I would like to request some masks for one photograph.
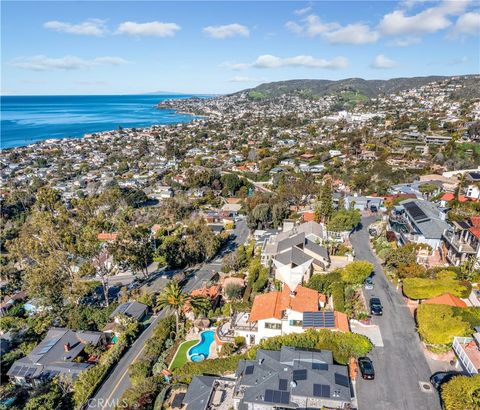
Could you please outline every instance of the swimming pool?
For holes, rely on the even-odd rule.
[[[214,341],[214,330],[208,330],[201,332],[201,339],[197,344],[190,348],[187,354],[188,358],[193,362],[198,362],[207,359],[209,355],[211,345]]]

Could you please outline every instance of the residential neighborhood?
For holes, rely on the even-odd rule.
[[[270,97],[250,90],[212,98],[185,98],[162,101],[157,109],[172,109],[198,116],[193,122],[94,133],[78,139],[53,139],[1,152],[2,255],[0,336],[2,357],[1,407],[16,409],[246,409],[311,408],[334,409],[458,409],[475,395],[463,391],[479,391],[480,353],[480,100],[464,96],[478,76],[462,76],[430,81],[348,104],[348,91],[312,98],[296,93]]]

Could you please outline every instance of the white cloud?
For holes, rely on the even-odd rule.
[[[141,23],[128,21],[120,24],[117,29],[117,34],[125,34],[135,36],[147,36],[168,37],[172,37],[182,28],[175,23],[168,23],[156,21]]]
[[[379,69],[389,69],[394,67],[397,66],[397,62],[393,60],[388,58],[382,54],[378,54],[370,65],[372,68]]]
[[[230,63],[228,62],[221,65],[236,69],[256,68],[263,69],[292,67],[315,68],[338,69],[344,68],[348,66],[348,60],[344,57],[337,57],[330,60],[317,58],[307,55],[300,55],[292,57],[283,58],[268,54],[259,56],[253,63]]]
[[[391,13],[385,15],[380,22],[378,28],[382,35],[417,35],[433,33],[440,30],[447,28],[452,24],[448,17],[461,14],[465,9],[469,0],[457,0],[455,1],[444,1],[436,6],[428,8],[416,14],[409,16],[406,15],[404,10],[396,10]]]
[[[367,24],[361,23],[355,23],[344,26],[334,22],[324,22],[316,15],[309,15],[297,22],[288,21],[285,25],[288,30],[296,34],[305,35],[311,37],[321,36],[331,43],[338,44],[359,44],[372,43],[377,41],[379,37],[378,33],[370,28]]]
[[[295,10],[294,9],[294,14],[299,15],[303,15],[308,13],[312,11],[312,7],[311,6],[307,6],[307,7]]]
[[[265,81],[265,79],[252,77],[242,76],[235,76],[229,80],[230,82],[239,83],[250,83],[254,82],[256,83]]]
[[[107,32],[107,29],[105,24],[106,20],[96,19],[88,19],[83,22],[78,24],[74,24],[66,22],[56,21],[57,20],[45,22],[43,26],[44,28],[53,30],[58,32],[62,32],[72,34],[82,35],[101,36]]]
[[[402,37],[404,38],[399,38],[395,39],[388,43],[389,46],[398,47],[408,47],[408,46],[417,44],[421,42],[421,39],[418,37]]]
[[[203,28],[203,32],[213,38],[218,39],[223,39],[238,36],[248,37],[250,33],[249,28],[243,25],[236,23],[231,24],[216,26],[208,26]]]
[[[107,56],[103,57],[98,57],[92,60],[88,60],[73,56],[68,55],[60,58],[50,58],[44,55],[37,55],[37,56],[17,58],[10,63],[11,66],[28,70],[38,71],[57,70],[67,70],[65,71],[84,69],[99,65],[115,65],[126,64],[127,61],[118,57],[111,57]]]
[[[453,32],[455,34],[470,34],[480,36],[480,11],[471,11],[473,12],[468,12],[462,15],[457,19]]]
[[[331,43],[356,44],[363,44],[376,42],[378,40],[379,36],[378,32],[371,30],[369,26],[365,24],[358,23],[356,24],[350,24],[337,30],[325,33],[325,38]]]

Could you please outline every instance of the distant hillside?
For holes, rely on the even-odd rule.
[[[303,95],[307,97],[319,97],[327,95],[342,94],[348,94],[357,99],[367,99],[375,97],[382,94],[389,94],[408,89],[419,87],[432,82],[439,81],[450,78],[445,76],[429,76],[427,77],[397,78],[386,80],[366,80],[359,78],[352,78],[335,81],[327,80],[312,80],[306,79],[282,81],[262,84],[254,88],[241,91],[236,94],[247,92],[250,97],[254,99],[262,99],[276,97],[286,94],[294,94]],[[479,95],[478,78],[472,75],[465,79],[465,81],[470,81],[473,88],[477,89],[476,93]]]

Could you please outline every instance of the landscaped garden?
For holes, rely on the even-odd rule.
[[[183,366],[188,361],[188,357],[187,354],[189,349],[193,346],[198,343],[198,339],[194,340],[191,340],[183,342],[179,347],[175,355],[175,356],[170,365],[170,370],[174,370]]]

